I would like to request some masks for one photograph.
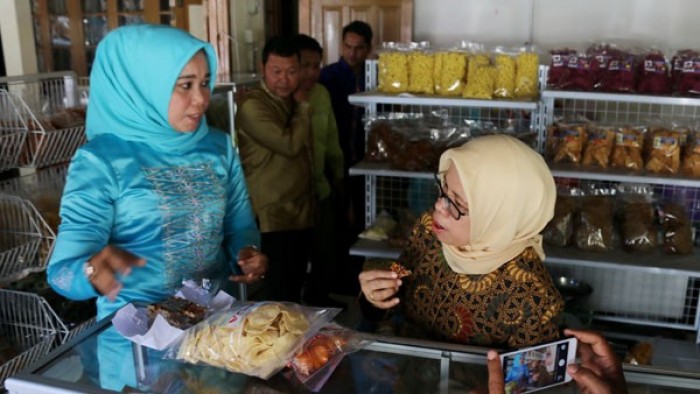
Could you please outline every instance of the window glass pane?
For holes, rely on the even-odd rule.
[[[53,60],[53,71],[60,71],[71,70],[71,60],[70,49],[66,49],[60,48],[62,49],[56,49],[52,50]]]
[[[170,0],[160,0],[160,9],[161,11],[165,11],[170,9]]]
[[[108,32],[107,18],[103,16],[91,16],[83,19],[84,28],[85,44],[89,46],[95,46]]]
[[[144,20],[142,15],[119,15],[118,18],[118,25],[121,26],[132,24],[144,23]]]
[[[107,12],[107,0],[83,0],[82,5],[82,9],[84,13],[103,13]]]
[[[63,0],[47,0],[48,11],[50,14],[59,15],[64,15],[67,13],[66,10],[65,1]]]
[[[66,16],[51,16],[50,21],[51,43],[55,46],[71,46],[70,31],[70,19]]]
[[[145,0],[119,0],[118,5],[118,11],[121,12],[139,11],[143,11],[144,5]]]

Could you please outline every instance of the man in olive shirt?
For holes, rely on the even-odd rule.
[[[262,79],[260,86],[250,89],[239,104],[236,118],[238,147],[254,210],[260,227],[262,252],[268,256],[269,266],[264,285],[264,298],[283,301],[300,302],[302,287],[310,252],[314,214],[313,158],[311,127],[311,107],[308,101],[308,92],[298,89],[299,80],[300,54],[290,37],[276,37],[269,40],[263,49],[261,69]]]
[[[311,271],[307,285],[304,291],[304,302],[310,305],[345,308],[344,304],[329,298],[330,287],[339,282],[335,277],[337,258],[336,254],[338,237],[335,222],[335,206],[342,187],[344,172],[343,154],[340,147],[337,126],[329,94],[325,87],[318,83],[323,50],[318,42],[307,35],[301,34],[294,38],[295,44],[299,48],[301,57],[301,75],[299,90],[307,91],[310,103],[313,109],[311,129],[314,143],[314,178],[317,206],[317,212],[314,233],[314,240],[311,253]]]

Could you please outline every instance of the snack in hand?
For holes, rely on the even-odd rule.
[[[198,323],[204,319],[206,314],[206,308],[200,305],[182,298],[172,296],[161,302],[154,304],[148,306],[148,314],[149,318],[154,318],[158,313],[167,320],[169,324],[177,328],[186,329]]]
[[[392,262],[390,269],[398,275],[398,278],[402,278],[408,276],[412,274],[412,271],[408,269],[402,265],[396,262]]]

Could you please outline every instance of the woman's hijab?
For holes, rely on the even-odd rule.
[[[111,32],[99,43],[90,76],[90,93],[86,124],[87,139],[90,140],[101,134],[113,134],[122,139],[146,143],[161,151],[185,151],[191,148],[208,133],[206,120],[202,119],[200,126],[191,133],[176,132],[168,123],[168,109],[174,86],[182,70],[198,51],[203,50],[207,57],[211,75],[211,88],[213,89],[216,77],[216,56],[212,46],[179,29],[163,25],[140,24],[121,27]]]
[[[439,170],[446,171],[453,164],[461,181],[469,210],[471,232],[470,245],[443,245],[443,252],[447,262],[455,272],[465,274],[485,274],[493,271],[517,256],[529,246],[544,260],[544,252],[540,233],[553,216],[556,197],[556,187],[550,171],[542,157],[527,145],[513,137],[502,135],[492,135],[473,139],[460,147],[448,150],[441,156]]]

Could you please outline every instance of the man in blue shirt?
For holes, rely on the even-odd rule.
[[[346,233],[342,234],[338,257],[342,262],[348,258],[348,248],[357,239],[357,234],[364,230],[364,177],[348,177],[348,169],[364,158],[365,144],[365,133],[362,118],[364,111],[361,107],[351,105],[348,100],[348,96],[365,90],[365,62],[372,49],[372,29],[366,22],[354,21],[343,28],[342,36],[341,57],[336,63],[329,64],[321,70],[319,81],[329,92],[338,130],[340,146],[344,157],[344,186],[345,192],[337,206],[337,229],[345,229]],[[362,258],[355,261],[349,261],[339,266],[344,270],[349,268],[352,272],[341,272],[340,286],[349,285],[347,291],[351,295],[359,290],[356,278],[361,268]]]

